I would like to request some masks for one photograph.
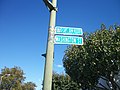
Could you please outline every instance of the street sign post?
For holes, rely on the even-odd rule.
[[[54,29],[56,21],[56,17],[57,7],[56,9],[57,4],[57,0],[43,0],[45,4],[48,8],[50,12],[50,20],[49,24],[48,28],[49,26],[48,33],[48,37],[46,51],[45,60],[46,58],[45,62],[44,73],[43,85],[43,89],[41,90],[51,90],[52,88],[51,89],[52,85],[52,77],[53,73],[52,75],[53,69],[52,70],[53,66],[54,51]]]
[[[79,45],[83,45],[83,37],[71,36],[62,36],[56,35],[55,38],[54,43],[57,44],[70,44]]]
[[[56,26],[55,29],[55,34],[69,35],[83,35],[83,33],[82,28],[78,28],[70,27],[66,27]]]

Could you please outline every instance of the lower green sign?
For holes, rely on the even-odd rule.
[[[64,36],[56,35],[55,38],[54,43],[57,44],[70,44],[79,45],[83,45],[83,37],[71,36]]]

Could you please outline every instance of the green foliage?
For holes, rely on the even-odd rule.
[[[83,89],[87,89],[91,90],[93,88],[97,87],[99,79],[101,78],[101,76],[106,78],[107,81],[112,83],[112,88],[114,88],[116,90],[116,88],[120,88],[119,87],[118,85],[114,85],[116,84],[114,80],[114,76],[117,75],[120,70],[120,27],[118,26],[117,26],[114,31],[112,27],[111,26],[109,30],[106,30],[105,24],[104,26],[102,23],[101,30],[99,30],[94,33],[87,35],[84,36],[84,45],[80,46],[73,45],[68,47],[66,51],[63,59],[63,63],[65,68],[66,73],[75,81],[80,84]]]
[[[24,83],[23,87],[22,85],[22,90],[35,90],[36,85],[35,84],[31,82],[26,82],[28,83]]]
[[[80,90],[80,88],[78,84],[71,80],[71,79],[68,75],[60,74],[62,75],[55,73],[53,74],[52,85],[52,90]]]
[[[33,83],[32,82],[24,83],[22,82],[26,79],[25,78],[23,70],[22,71],[20,67],[9,68],[5,67],[5,68],[1,70],[0,79],[0,90],[4,90],[2,89],[9,90],[35,90],[36,85]]]

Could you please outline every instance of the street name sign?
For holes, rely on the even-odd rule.
[[[83,33],[82,28],[78,28],[70,27],[66,27],[56,26],[55,29],[55,34],[68,35],[83,35]]]
[[[83,37],[71,36],[64,36],[56,35],[55,38],[54,43],[57,44],[70,44],[79,45],[83,45]]]

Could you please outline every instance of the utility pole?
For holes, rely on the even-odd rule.
[[[51,2],[47,0],[43,0],[45,4],[48,8],[50,12],[50,18],[48,30],[48,39],[47,43],[46,56],[45,64],[44,73],[43,89],[44,90],[51,90],[52,84],[52,74],[53,62],[53,58],[54,54],[53,56],[54,52],[54,30],[56,21],[56,17],[57,7],[56,9],[57,4],[57,0],[52,0],[52,4]]]

